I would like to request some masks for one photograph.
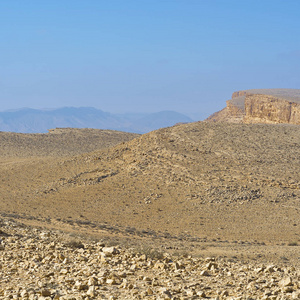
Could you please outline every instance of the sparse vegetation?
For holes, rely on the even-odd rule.
[[[83,249],[84,247],[84,246],[81,241],[76,240],[74,239],[75,240],[70,240],[65,242],[65,246],[75,249]]]
[[[298,246],[298,242],[294,241],[290,242],[289,241],[288,246]]]
[[[138,250],[136,250],[136,255],[141,256],[141,255],[145,255],[146,257],[151,259],[154,260],[160,260],[164,258],[165,257],[165,253],[160,250],[156,248],[147,247],[143,247]]]

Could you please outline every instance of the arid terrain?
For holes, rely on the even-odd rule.
[[[206,121],[211,122],[249,123],[278,124],[289,124],[300,125],[300,89],[250,89],[252,90],[237,91],[232,94],[232,99],[227,101],[226,102],[226,107],[220,111],[216,112],[207,118]]]
[[[197,122],[165,128],[142,135],[137,135],[111,131],[58,129],[46,134],[30,135],[0,132],[0,179],[2,232],[0,295],[5,299],[127,299],[299,299],[300,273],[300,133],[298,124],[241,124]]]

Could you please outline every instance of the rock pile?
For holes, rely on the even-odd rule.
[[[172,256],[166,253],[162,253],[153,255],[115,246],[110,246],[98,241],[81,241],[77,238],[72,238],[59,231],[30,227],[5,218],[1,221],[0,274],[0,299],[14,299],[46,300],[57,299],[63,300],[96,299],[243,299],[300,299],[300,270],[293,267],[283,267],[276,265],[264,265],[216,257],[204,258],[197,258],[186,255],[178,256]]]

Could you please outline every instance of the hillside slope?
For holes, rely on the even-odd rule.
[[[0,183],[2,200],[0,204],[0,208],[3,213],[41,220],[69,224],[90,224],[95,228],[110,229],[126,234],[156,237],[163,236],[178,240],[213,241],[243,241],[243,243],[265,243],[274,245],[299,241],[300,211],[299,201],[300,195],[300,134],[298,126],[286,125],[265,125],[223,124],[200,122],[171,127],[152,132],[111,148],[67,158],[47,158],[1,166],[2,179]]]
[[[44,134],[26,134],[11,132],[0,132],[0,158],[14,158],[21,157],[25,158],[44,157],[58,157],[74,155],[114,146],[119,143],[128,141],[140,135],[138,134],[130,133],[110,130],[88,129],[60,128],[50,129],[48,133]]]

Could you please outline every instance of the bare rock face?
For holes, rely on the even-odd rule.
[[[260,95],[247,95],[245,98],[245,116],[243,120],[244,123],[271,123],[275,124],[282,123],[286,123],[300,125],[300,103],[290,101],[267,95]]]
[[[217,112],[213,114],[206,119],[206,121],[211,122],[221,122],[238,123],[242,123],[245,115],[245,97],[246,93],[245,91],[241,91],[239,92],[234,92],[231,100],[227,100],[226,103],[226,107],[220,111]]]
[[[213,122],[247,123],[257,123],[276,124],[283,123],[300,125],[300,90],[294,89],[260,89],[258,90],[250,90],[233,92],[231,100],[226,101],[226,107],[222,110],[211,115],[206,121]]]

